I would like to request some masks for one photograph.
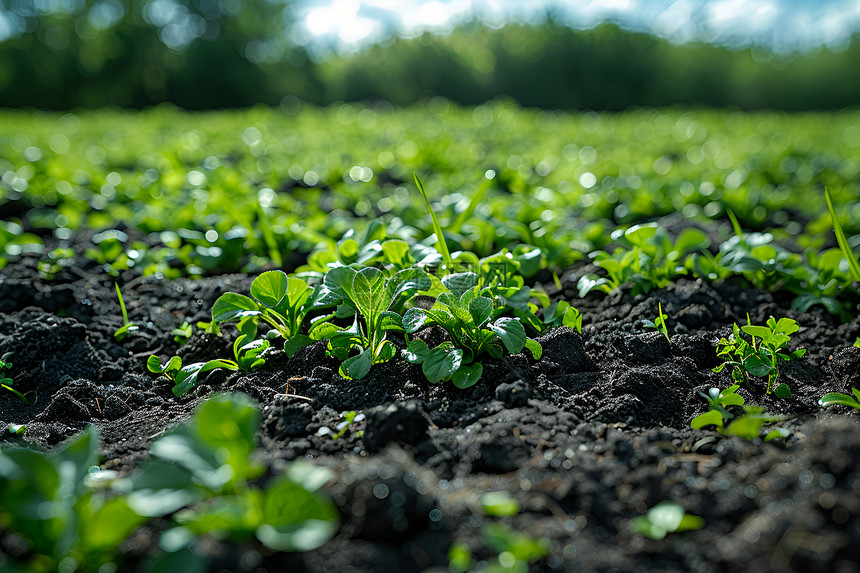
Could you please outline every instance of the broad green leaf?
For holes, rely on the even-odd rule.
[[[513,354],[521,352],[525,346],[526,340],[526,336],[524,328],[518,319],[513,318],[503,317],[488,325],[488,328],[497,334],[502,341],[508,351]]]
[[[490,317],[493,309],[493,303],[490,298],[481,296],[470,301],[468,306],[469,312],[473,320],[475,326],[482,327]]]
[[[504,517],[516,515],[520,509],[520,505],[517,501],[510,497],[508,493],[503,491],[497,491],[495,492],[488,492],[480,496],[480,501],[484,512],[487,516],[496,517]]]
[[[342,266],[336,267],[327,272],[323,280],[324,289],[320,293],[316,302],[319,305],[323,304],[327,305],[334,304],[344,299],[353,300],[353,282],[356,272],[353,268]]]
[[[131,509],[123,497],[114,497],[106,501],[99,507],[95,507],[92,500],[82,508],[79,514],[81,533],[80,537],[81,545],[92,551],[113,550],[123,541],[140,525],[145,521],[144,517],[139,515]]]
[[[711,410],[693,418],[690,424],[692,429],[700,429],[706,426],[713,425],[718,427],[722,427],[724,423],[722,414],[716,410]]]
[[[478,284],[478,275],[473,272],[465,272],[448,275],[441,279],[442,284],[447,288],[459,299],[464,293]]]
[[[432,282],[427,273],[420,269],[411,268],[402,270],[391,277],[386,284],[386,294],[384,306],[398,312],[402,312],[402,307],[412,296],[421,291],[426,291],[431,288]]]
[[[426,320],[426,315],[424,309],[414,307],[407,310],[402,319],[403,328],[407,333],[411,334],[417,331],[423,327]]]
[[[761,357],[755,354],[752,354],[746,358],[743,363],[744,369],[751,374],[755,376],[762,377],[766,376],[774,369],[771,365],[763,361]]]
[[[384,274],[380,270],[373,267],[367,267],[356,273],[353,279],[353,293],[352,297],[359,311],[369,321],[374,317],[379,315],[382,311],[386,310],[388,306],[385,301],[385,279]]]
[[[413,364],[419,364],[423,363],[429,353],[430,349],[424,340],[416,339],[410,342],[402,353],[404,359]]]
[[[773,334],[769,328],[762,326],[747,325],[740,328],[745,333],[762,339],[763,340],[769,340]]]
[[[263,503],[263,523],[256,530],[256,537],[269,548],[279,551],[308,551],[318,548],[335,534],[338,528],[338,513],[331,501],[318,492],[313,492],[285,476],[272,480],[266,487]]]
[[[787,384],[781,383],[776,387],[773,391],[776,396],[780,398],[788,398],[791,394],[791,390]]]
[[[795,320],[787,318],[781,318],[776,324],[775,332],[780,333],[787,335],[791,335],[799,330],[799,326]]]
[[[260,314],[260,307],[255,301],[248,297],[235,293],[229,292],[220,296],[213,305],[212,310],[212,318],[214,322],[219,323],[242,317],[256,315]]]
[[[372,364],[372,353],[368,348],[356,356],[350,357],[343,362],[340,369],[341,375],[346,374],[346,377],[357,380],[365,377],[370,371]]]
[[[381,243],[382,251],[387,261],[398,266],[404,266],[409,264],[411,257],[409,257],[409,246],[407,242],[399,239],[391,239]]]
[[[483,368],[481,363],[476,362],[468,365],[461,365],[453,374],[451,379],[454,386],[461,389],[465,389],[475,385],[480,379],[482,375]]]
[[[437,383],[442,380],[448,379],[460,367],[462,360],[462,350],[455,348],[451,343],[443,343],[443,344],[429,351],[422,365],[422,370],[430,383]]]
[[[225,448],[231,452],[231,463],[239,474],[244,468],[237,467],[235,463],[243,463],[254,448],[256,435],[260,422],[260,411],[246,395],[240,393],[216,395],[204,402],[198,412],[194,427],[203,442],[214,448]]]
[[[251,296],[265,306],[272,309],[277,309],[287,294],[287,286],[288,282],[286,274],[278,269],[261,273],[252,283],[250,289]]]
[[[759,432],[765,421],[762,417],[747,415],[733,421],[726,429],[726,434],[733,435],[746,439],[751,440],[759,436]]]
[[[285,341],[284,344],[283,349],[286,355],[291,358],[300,348],[307,346],[315,341],[310,337],[305,335],[296,335]]]

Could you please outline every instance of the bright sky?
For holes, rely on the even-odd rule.
[[[589,28],[603,21],[613,21],[627,28],[651,32],[675,41],[705,40],[733,46],[754,44],[784,52],[809,49],[819,46],[837,47],[860,29],[860,0],[429,0],[301,0],[298,9],[300,25],[298,40],[325,51],[329,49],[353,50],[392,34],[412,35],[428,29],[442,31],[474,14],[492,25],[499,25],[506,21],[540,21],[548,9],[552,9],[559,19],[579,28]]]

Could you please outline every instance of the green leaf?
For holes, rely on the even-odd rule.
[[[693,418],[690,424],[692,429],[700,429],[706,426],[713,425],[718,427],[722,427],[724,423],[722,414],[716,410],[711,410]]]
[[[536,341],[530,338],[526,338],[525,343],[525,348],[531,352],[532,356],[535,360],[539,360],[542,355],[542,348],[540,344]]]
[[[733,435],[746,439],[751,440],[759,436],[759,432],[765,421],[762,417],[746,415],[732,422],[726,429],[726,434]]]
[[[443,344],[429,351],[423,363],[422,370],[428,380],[432,383],[438,383],[439,381],[449,379],[456,370],[460,367],[462,360],[462,350],[454,347],[451,343],[443,343]]]
[[[474,322],[475,326],[479,327],[483,326],[490,317],[493,310],[493,303],[490,298],[481,296],[470,301],[469,306],[469,312]]]
[[[526,336],[524,328],[518,319],[514,318],[503,317],[498,319],[487,327],[497,334],[502,341],[508,351],[513,354],[521,352],[525,346],[526,340]]]
[[[791,395],[791,391],[788,385],[784,383],[780,383],[773,391],[776,396],[780,398],[787,398]]]
[[[503,517],[516,515],[520,509],[520,504],[515,500],[509,496],[507,492],[501,491],[495,492],[488,492],[480,496],[480,501],[484,512],[487,516],[496,517]]]
[[[365,377],[370,371],[372,364],[372,353],[370,349],[366,349],[357,356],[350,357],[343,362],[340,368],[340,372],[343,377],[357,380]]]
[[[772,333],[770,329],[766,327],[762,326],[747,325],[740,328],[745,333],[762,339],[763,340],[770,340]]]
[[[139,515],[130,508],[123,497],[116,497],[106,500],[101,507],[94,507],[92,501],[82,507],[79,514],[81,533],[80,537],[81,545],[91,551],[113,550],[132,533],[132,531],[144,522],[146,518]]]
[[[475,385],[480,379],[482,375],[483,368],[481,364],[476,362],[468,365],[462,365],[452,374],[452,382],[454,386],[461,389],[465,389]]]
[[[849,266],[850,273],[854,281],[860,281],[860,263],[854,255],[850,245],[836,214],[829,189],[825,186],[825,196],[826,202],[833,226],[837,241],[839,247],[847,261]]]
[[[465,272],[463,273],[457,273],[445,276],[441,280],[442,284],[447,288],[459,299],[464,293],[478,284],[479,276],[473,272]]]
[[[219,323],[249,316],[255,316],[260,314],[260,307],[255,301],[248,297],[236,293],[228,292],[220,296],[213,305],[212,310],[212,318],[214,322]]]
[[[781,438],[786,438],[791,435],[790,431],[784,428],[778,428],[773,429],[765,435],[763,442],[767,442]]]
[[[287,286],[288,282],[286,274],[279,270],[262,272],[252,283],[250,289],[251,296],[265,306],[272,309],[277,309],[287,294]]]
[[[848,406],[860,410],[860,396],[851,396],[839,393],[828,393],[819,400],[819,404],[823,407],[834,405],[839,405]],[[859,392],[855,389],[852,389],[852,392]]]
[[[384,274],[380,270],[373,267],[367,267],[356,273],[353,279],[353,299],[359,311],[365,318],[369,319],[386,310],[388,305],[385,302],[385,279]]]
[[[256,536],[265,545],[271,549],[279,551],[308,551],[318,548],[332,537],[338,529],[338,513],[332,502],[320,493],[310,491],[287,476],[271,480],[264,491],[263,512],[263,523],[256,530]]]
[[[445,266],[449,268],[453,268],[453,263],[451,255],[448,249],[442,228],[433,210],[428,197],[421,182],[416,173],[412,173],[417,187],[425,202],[428,211],[431,217],[433,227],[436,238],[437,249],[441,253]]]
[[[680,525],[683,519],[685,512],[683,508],[677,503],[670,501],[662,501],[650,509],[646,514],[649,521],[655,526],[669,532],[675,532]]]
[[[413,364],[420,364],[424,362],[429,354],[430,350],[425,341],[419,339],[415,339],[408,344],[406,349],[402,352],[404,359]]]
[[[745,370],[754,376],[763,377],[768,375],[774,368],[770,364],[766,362],[757,354],[752,354],[745,358],[743,364]]]
[[[415,332],[422,328],[426,320],[426,315],[424,309],[414,307],[407,310],[403,316],[402,323],[405,331],[410,334]]]
[[[391,263],[398,266],[404,266],[409,264],[409,246],[407,242],[399,239],[390,239],[382,243],[381,247],[386,260]]]

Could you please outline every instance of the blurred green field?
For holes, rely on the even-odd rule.
[[[784,114],[678,109],[643,109],[620,113],[565,113],[524,109],[502,101],[465,109],[437,97],[425,105],[401,109],[344,104],[318,108],[287,100],[281,108],[260,107],[239,111],[189,113],[167,105],[141,112],[108,110],[69,114],[4,110],[0,116],[0,217],[3,227],[0,243],[6,261],[59,244],[83,230],[119,229],[120,233],[96,233],[90,256],[118,270],[136,265],[139,271],[181,274],[254,270],[270,264],[293,271],[314,250],[334,249],[346,232],[360,233],[372,220],[381,223],[371,234],[425,241],[432,233],[429,218],[411,179],[414,171],[423,179],[452,248],[487,256],[503,248],[541,248],[540,266],[559,271],[592,250],[607,246],[612,231],[678,212],[692,223],[722,222],[730,233],[726,207],[735,212],[744,230],[769,231],[798,250],[835,246],[822,191],[829,186],[849,237],[860,232],[860,112]]]

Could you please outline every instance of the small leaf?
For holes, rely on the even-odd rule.
[[[357,380],[364,378],[370,371],[372,364],[372,352],[368,349],[360,354],[349,358],[342,363],[340,370],[341,374],[346,374],[346,377]]]
[[[791,435],[790,431],[784,428],[779,428],[779,427],[771,430],[764,438],[763,442],[768,442],[776,439],[789,437]]]
[[[860,410],[860,396],[857,395],[860,391],[853,389],[851,391],[855,393],[855,397],[849,396],[845,394],[837,393],[828,393],[819,400],[819,404],[824,407],[834,405],[842,405],[851,407]]]
[[[542,348],[540,344],[536,341],[530,338],[526,338],[525,343],[525,348],[531,352],[532,356],[535,360],[539,360],[542,355]]]
[[[403,328],[407,333],[411,334],[423,327],[427,317],[425,313],[424,309],[414,307],[407,310],[403,316],[402,320]]]
[[[489,492],[484,494],[479,498],[484,512],[487,516],[496,517],[503,517],[516,515],[520,509],[520,505],[517,501],[510,497],[508,493],[503,491]]]
[[[732,422],[726,429],[726,434],[734,435],[746,439],[751,440],[759,436],[759,432],[765,421],[762,417],[746,415]]]
[[[481,378],[483,369],[482,364],[476,362],[468,365],[462,365],[452,374],[452,382],[454,386],[461,389],[465,389],[475,385]]]
[[[260,314],[260,306],[253,300],[248,297],[235,293],[229,292],[220,296],[213,305],[212,310],[212,317],[214,322],[218,323],[228,321],[238,317],[238,318]]]

